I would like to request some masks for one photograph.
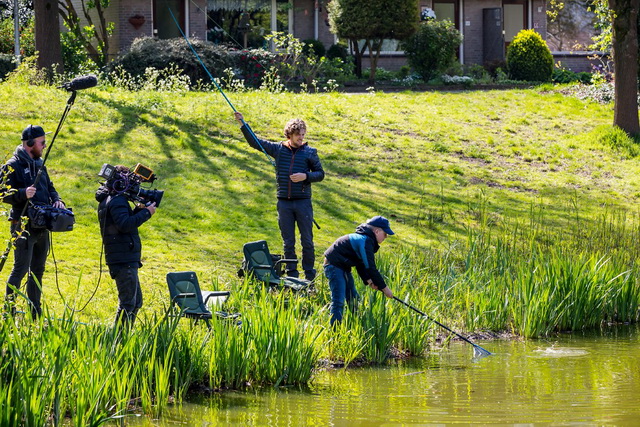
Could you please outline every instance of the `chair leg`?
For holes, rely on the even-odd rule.
[[[206,323],[209,330],[213,329],[212,328],[211,323],[209,319],[204,319]]]

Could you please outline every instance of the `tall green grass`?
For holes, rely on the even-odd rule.
[[[329,326],[330,295],[325,279],[320,279],[315,293],[303,294],[271,290],[246,278],[233,284],[229,307],[242,312],[241,321],[214,318],[211,329],[178,316],[173,310],[161,311],[140,320],[131,331],[95,323],[81,324],[68,309],[58,319],[45,307],[45,317],[35,322],[18,317],[5,319],[0,325],[0,423],[10,425],[40,425],[51,424],[96,425],[137,411],[158,418],[169,404],[180,403],[190,389],[237,389],[266,386],[303,385],[312,381],[321,359],[347,364],[382,363],[398,354],[418,356],[432,348],[443,331],[429,321],[355,280],[362,296],[353,309],[346,309],[343,322],[335,328]],[[448,241],[443,249],[417,250],[411,247],[389,252],[382,249],[377,262],[393,292],[440,322],[462,333],[507,330],[528,338],[597,327],[608,322],[637,322],[640,302],[639,272],[634,263],[638,230],[628,226],[628,218],[612,215],[597,221],[559,230],[538,224],[525,230],[515,221],[505,234],[494,234],[490,226],[468,231],[466,240]],[[613,239],[624,229],[625,239]]]

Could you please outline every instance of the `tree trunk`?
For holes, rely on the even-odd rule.
[[[60,30],[58,6],[57,0],[34,0],[35,24],[35,46],[38,53],[37,67],[46,70],[48,78],[52,78],[52,72],[63,73],[63,67],[60,37]]]
[[[638,38],[637,27],[638,9],[640,5],[640,0],[609,0],[609,6],[613,13],[613,19],[612,23],[614,68],[615,74],[615,88],[614,125],[619,127],[630,135],[640,135],[640,128],[637,97],[638,89]]]
[[[357,39],[353,39],[351,40],[350,40],[355,57],[354,72],[357,77],[360,78],[362,77],[362,55],[360,50],[358,47]]]
[[[369,46],[370,71],[370,75],[368,83],[372,85],[376,84],[375,83],[375,79],[377,70],[377,65],[381,50],[384,39],[379,39],[368,42]]]

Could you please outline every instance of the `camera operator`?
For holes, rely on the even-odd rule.
[[[2,200],[6,203],[10,203],[12,207],[9,216],[12,235],[15,239],[14,260],[13,268],[7,281],[6,294],[6,300],[12,314],[16,312],[13,303],[14,291],[19,289],[22,281],[26,274],[30,273],[26,285],[27,296],[31,305],[30,309],[32,318],[38,317],[41,313],[42,278],[50,245],[50,238],[49,231],[45,228],[33,228],[30,220],[23,231],[20,217],[28,201],[40,205],[47,205],[59,208],[66,208],[54,187],[43,164],[42,156],[46,145],[45,133],[42,127],[29,125],[22,132],[22,143],[16,149],[11,159],[3,166],[3,170],[7,175],[7,184],[16,191]],[[42,172],[36,185],[34,180],[41,168]]]
[[[138,275],[138,269],[142,266],[141,259],[141,242],[137,228],[152,217],[156,209],[156,202],[152,203],[147,206],[139,205],[132,209],[126,194],[116,188],[118,182],[131,175],[131,171],[125,166],[117,165],[114,176],[106,181],[96,192],[96,199],[99,203],[98,214],[106,260],[111,277],[115,280],[118,292],[119,305],[116,313],[115,324],[119,322],[123,325],[133,325],[136,315],[142,304],[142,295]]]

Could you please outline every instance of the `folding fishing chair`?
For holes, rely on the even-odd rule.
[[[309,281],[293,277],[285,276],[280,272],[282,263],[286,263],[297,262],[297,259],[279,259],[274,262],[274,257],[270,254],[266,240],[246,243],[243,247],[244,259],[242,264],[242,268],[239,273],[250,275],[263,282],[271,287],[282,287],[290,289],[294,291],[300,291],[309,289],[311,285]]]
[[[224,318],[236,318],[241,315],[238,313],[231,314],[223,311],[215,311],[213,314],[209,307],[221,307],[231,293],[228,291],[201,291],[197,277],[195,272],[189,271],[183,272],[169,272],[166,277],[172,304],[176,306],[180,311],[180,315],[191,319],[200,320],[204,320],[209,328],[211,327],[210,321],[214,313],[217,317]]]

